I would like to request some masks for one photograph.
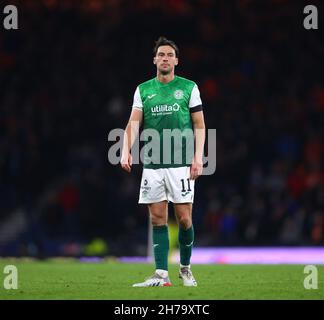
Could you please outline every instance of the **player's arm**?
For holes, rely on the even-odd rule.
[[[132,171],[131,170],[132,162],[131,149],[138,134],[140,126],[141,126],[143,119],[143,112],[141,109],[137,108],[133,108],[127,125],[125,129],[124,136],[123,146],[121,158],[121,165],[124,170],[128,172]]]
[[[190,175],[190,179],[194,180],[195,179],[199,177],[202,173],[203,167],[203,155],[205,139],[205,128],[204,115],[202,109],[201,111],[193,112],[191,113],[191,117],[193,125],[195,141],[195,152],[193,161],[191,166]]]
[[[190,99],[189,104],[190,113],[194,131],[195,143],[195,151],[194,158],[192,162],[190,173],[190,179],[194,180],[199,177],[202,173],[203,165],[203,154],[205,139],[205,127],[204,116],[202,106],[202,102],[200,97],[200,93],[197,85],[195,84],[192,90]]]

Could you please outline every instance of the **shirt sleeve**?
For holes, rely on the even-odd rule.
[[[142,100],[140,94],[139,87],[137,87],[135,92],[134,95],[132,108],[136,108],[137,109],[142,110],[143,108]]]
[[[189,103],[189,107],[191,112],[200,111],[202,110],[202,102],[200,97],[200,93],[197,85],[195,84],[192,90],[190,99]]]

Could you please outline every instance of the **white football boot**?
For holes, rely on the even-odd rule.
[[[181,267],[180,269],[179,276],[183,281],[183,285],[186,286],[197,286],[197,283],[194,277],[190,268],[191,267]]]
[[[160,274],[155,273],[154,275],[148,278],[143,282],[134,284],[133,287],[149,287],[166,286],[170,286],[172,285],[168,276],[164,278],[159,275]]]

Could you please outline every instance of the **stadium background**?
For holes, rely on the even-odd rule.
[[[323,140],[324,128],[323,37],[321,29],[306,31],[303,27],[303,2],[279,0],[265,1],[188,1],[178,0],[168,1],[70,0],[12,1],[7,4],[16,4],[19,11],[19,31],[0,30],[0,255],[46,257],[51,256],[110,255],[146,255],[148,220],[146,207],[137,205],[141,167],[135,166],[131,175],[108,163],[107,156],[109,146],[107,135],[113,128],[124,128],[128,119],[134,91],[139,83],[155,76],[155,69],[152,63],[152,48],[155,40],[162,35],[174,40],[180,48],[180,64],[176,73],[194,80],[201,89],[207,128],[217,128],[217,169],[214,175],[199,178],[196,188],[194,214],[197,246],[322,246],[324,242],[324,205]],[[320,1],[312,1],[320,10]]]

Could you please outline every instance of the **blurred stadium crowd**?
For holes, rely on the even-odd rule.
[[[182,0],[153,1],[86,0],[82,1],[31,0],[17,3],[20,14],[19,31],[0,31],[0,255],[78,255],[83,250],[81,244],[93,244],[94,239],[102,239],[104,251],[115,255],[146,254],[148,220],[146,206],[137,205],[141,166],[135,166],[131,176],[107,161],[109,144],[106,137],[111,129],[126,127],[136,85],[156,75],[152,60],[152,48],[158,36],[164,35],[175,41],[180,49],[180,64],[176,73],[196,81],[201,91],[207,128],[217,128],[217,167],[215,175],[201,177],[196,186],[194,213],[197,246],[324,245],[324,176],[323,167],[324,145],[324,100],[323,63],[324,45],[319,31],[305,31],[302,26],[302,7],[294,1],[222,1],[200,0],[190,2]]]

